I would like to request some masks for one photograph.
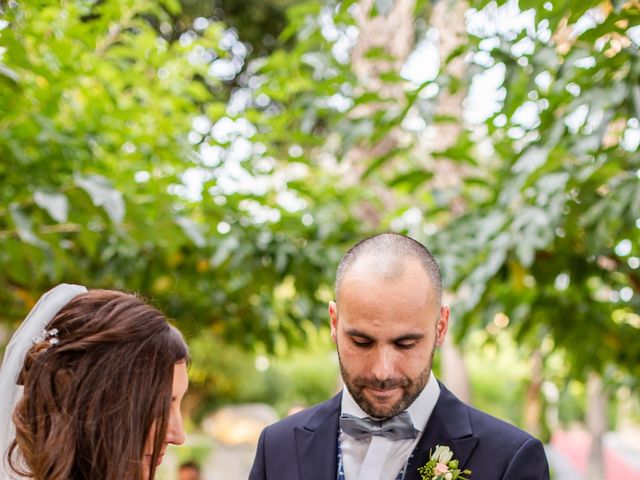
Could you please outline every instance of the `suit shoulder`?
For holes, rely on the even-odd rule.
[[[529,440],[534,439],[532,435],[525,431],[506,421],[500,419],[478,409],[468,406],[470,420],[472,424],[474,432],[478,432],[482,438],[500,439],[501,444],[507,441],[515,446],[521,445]]]
[[[441,393],[436,408],[439,416],[444,426],[452,421],[457,427],[459,432],[463,432],[470,427],[473,434],[490,441],[501,441],[501,439],[510,439],[517,444],[521,444],[533,438],[530,434],[507,422],[475,408],[460,400],[440,382]],[[454,420],[449,417],[452,415],[460,417]],[[463,419],[468,419],[469,425]]]
[[[331,399],[319,404],[313,406],[287,417],[275,423],[270,425],[265,428],[265,435],[279,435],[284,433],[293,431],[294,428],[299,428],[307,426],[312,428],[317,426],[328,418],[339,409],[340,403],[339,394]]]

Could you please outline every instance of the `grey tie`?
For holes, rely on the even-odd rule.
[[[340,427],[343,432],[357,439],[362,439],[367,438],[373,435],[382,436],[391,440],[415,439],[418,432],[413,426],[409,414],[405,411],[395,416],[385,420],[377,421],[370,418],[360,418],[347,414],[342,414],[340,418]]]

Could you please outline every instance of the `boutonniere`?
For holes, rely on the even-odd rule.
[[[463,470],[459,470],[459,461],[453,458],[453,453],[449,447],[437,445],[433,454],[430,453],[430,459],[426,464],[417,470],[421,475],[421,480],[470,480],[462,475],[469,475],[472,473],[469,469]]]

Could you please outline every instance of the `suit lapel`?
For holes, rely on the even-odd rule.
[[[405,480],[421,480],[417,470],[429,460],[429,451],[433,452],[437,445],[449,446],[453,453],[453,458],[459,460],[459,468],[464,469],[466,464],[478,441],[473,435],[469,418],[468,407],[451,393],[444,385],[440,384],[441,392],[433,412],[428,421],[424,432],[415,449],[413,458],[409,462]]]
[[[337,447],[338,431],[341,397],[341,393],[334,397],[315,413],[303,427],[298,427],[294,429],[296,445],[296,450],[300,472],[300,478],[306,480],[335,480],[337,475]]]

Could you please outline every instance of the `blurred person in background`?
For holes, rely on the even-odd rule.
[[[199,464],[194,461],[188,461],[180,464],[178,471],[178,480],[201,480],[201,472]]]

